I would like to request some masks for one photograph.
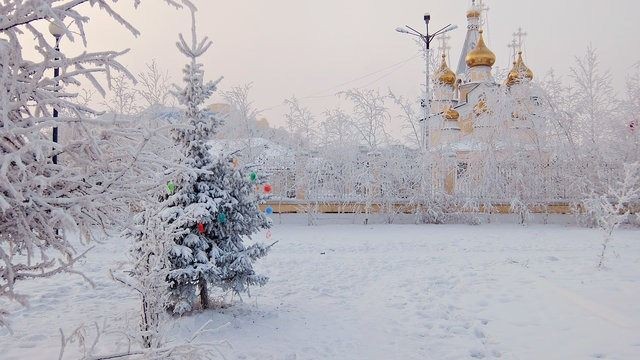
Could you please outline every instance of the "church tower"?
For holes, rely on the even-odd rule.
[[[460,56],[457,69],[457,74],[459,78],[464,79],[465,75],[467,74],[468,68],[466,61],[467,54],[475,48],[479,40],[480,36],[479,32],[480,26],[480,21],[482,9],[481,6],[477,5],[475,0],[473,0],[471,8],[467,12],[466,16],[468,21],[466,38]]]
[[[466,65],[468,65],[467,82],[474,83],[493,83],[494,81],[492,74],[491,75],[492,67],[496,61],[496,56],[485,44],[482,30],[479,30],[479,39],[476,47],[467,54],[465,58]]]
[[[457,100],[455,92],[456,88],[456,75],[449,67],[446,60],[446,56],[443,52],[441,56],[441,63],[439,68],[435,75],[435,83],[432,108],[432,112],[436,114],[443,112],[445,108],[451,106]]]

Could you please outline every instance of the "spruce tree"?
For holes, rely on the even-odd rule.
[[[166,208],[161,215],[167,222],[183,229],[174,236],[175,245],[170,251],[169,257],[172,267],[168,276],[174,313],[181,314],[192,309],[198,295],[203,309],[209,306],[209,287],[214,286],[239,293],[248,291],[249,285],[264,285],[268,278],[255,274],[252,263],[267,253],[270,247],[260,244],[245,246],[244,238],[270,226],[269,219],[259,211],[258,202],[263,198],[255,192],[258,184],[255,174],[247,174],[245,170],[237,167],[226,156],[213,156],[208,142],[222,121],[218,116],[203,105],[216,89],[218,81],[205,83],[202,65],[196,60],[205,53],[212,44],[208,39],[197,41],[194,8],[192,12],[192,40],[189,46],[181,34],[177,45],[179,50],[191,60],[183,70],[185,87],[174,93],[185,109],[184,116],[186,126],[175,131],[174,139],[183,151],[183,163],[179,178],[168,185],[168,194],[164,201]]]

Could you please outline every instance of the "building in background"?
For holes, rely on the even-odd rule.
[[[480,164],[486,158],[487,152],[493,152],[497,162],[507,161],[515,149],[533,151],[540,145],[538,133],[543,125],[535,112],[539,101],[538,91],[531,84],[534,74],[524,63],[522,49],[522,31],[519,32],[519,44],[514,45],[514,60],[513,65],[505,81],[499,84],[494,77],[493,67],[496,62],[496,56],[485,43],[482,27],[483,5],[474,2],[467,12],[467,32],[456,73],[448,66],[446,55],[446,44],[442,49],[440,65],[434,79],[435,84],[431,107],[432,113],[429,117],[429,149],[433,160],[433,174],[435,182],[451,194],[462,190],[462,178],[479,181],[484,177]],[[466,186],[475,186],[467,181]],[[474,175],[469,174],[474,169]]]

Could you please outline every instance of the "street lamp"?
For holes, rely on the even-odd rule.
[[[65,29],[60,26],[53,21],[49,25],[49,32],[54,36],[55,40],[55,46],[56,56],[54,59],[56,62],[61,59],[58,57],[60,49],[60,38],[65,34]],[[59,82],[57,78],[59,76],[60,68],[55,66],[54,71],[55,85],[54,92],[58,92]],[[52,139],[54,143],[58,143],[58,127],[54,125],[52,133]],[[53,110],[53,114],[54,120],[59,116],[57,108],[54,106]],[[58,163],[57,154],[54,153],[52,161],[54,165]]]
[[[426,26],[426,34],[424,34],[407,25],[404,27],[395,28],[397,32],[418,37],[423,41],[426,47],[426,52],[425,61],[426,69],[425,98],[422,106],[424,109],[424,118],[421,124],[421,145],[423,150],[427,150],[428,146],[428,121],[430,113],[430,45],[434,38],[450,31],[457,29],[457,25],[450,24],[444,27],[432,34],[429,34],[429,24],[431,17],[429,13],[424,14],[424,19]]]

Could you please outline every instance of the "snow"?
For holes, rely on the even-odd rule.
[[[218,349],[229,359],[438,359],[640,359],[640,239],[638,230],[622,229],[615,232],[606,270],[596,270],[601,242],[601,232],[564,224],[520,226],[511,224],[465,225],[375,225],[347,224],[310,227],[298,224],[304,220],[295,216],[277,217],[270,241],[278,241],[270,255],[256,264],[256,270],[270,277],[270,281],[264,288],[252,288],[252,297],[231,307],[188,316],[176,321],[174,334],[184,337],[210,320],[212,331],[205,334],[204,341],[221,342]],[[14,335],[0,329],[1,359],[48,359],[57,357],[60,326],[68,333],[81,323],[106,322],[114,328],[129,316],[132,326],[136,320],[133,314],[139,305],[135,294],[109,279],[108,268],[118,268],[126,256],[126,240],[113,238],[96,246],[80,267],[97,285],[94,290],[79,278],[64,274],[48,279],[20,283],[18,290],[34,293],[30,308],[17,310],[12,317]],[[353,216],[334,217],[348,223]],[[265,241],[266,233],[261,233],[256,240]]]

